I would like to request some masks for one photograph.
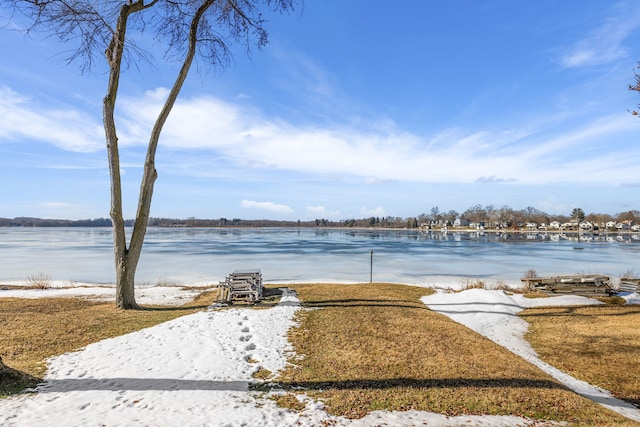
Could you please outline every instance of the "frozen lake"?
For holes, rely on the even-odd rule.
[[[517,282],[530,268],[542,275],[593,273],[609,275],[615,278],[631,270],[637,271],[640,252],[640,234],[623,234],[567,236],[558,234],[431,232],[399,230],[279,228],[239,229],[193,228],[149,228],[136,278],[139,285],[154,285],[162,283],[193,284],[216,283],[235,269],[259,268],[266,282],[369,282],[371,251],[373,251],[373,280],[420,285],[451,283],[480,279],[489,282]],[[0,228],[0,283],[23,281],[29,276],[44,274],[53,280],[83,283],[114,283],[112,236],[110,228]]]

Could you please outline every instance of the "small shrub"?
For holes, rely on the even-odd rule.
[[[518,291],[517,289],[514,289],[509,286],[506,282],[502,280],[498,280],[495,285],[494,288],[496,290],[501,290],[503,291],[512,293]]]
[[[167,279],[163,279],[161,278],[157,280],[156,285],[158,287],[181,287],[181,285],[173,281]]]
[[[631,268],[627,270],[620,275],[621,278],[632,279],[636,279],[640,278],[640,275],[636,272],[635,272],[633,268]]]
[[[51,284],[49,276],[43,273],[39,273],[32,275],[28,276],[26,280],[28,285],[32,289],[49,289]]]
[[[463,289],[463,290],[478,289],[486,289],[485,282],[480,280],[475,280],[477,281],[467,281]]]

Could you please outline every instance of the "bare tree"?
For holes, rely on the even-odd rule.
[[[636,210],[632,210],[624,212],[618,213],[617,212],[616,217],[617,221],[621,222],[622,221],[637,221],[640,217],[640,211]]]
[[[442,219],[442,215],[440,211],[438,206],[435,206],[431,208],[431,219],[435,221]]]
[[[480,222],[486,220],[486,210],[481,204],[477,204],[467,209],[462,215],[465,218],[472,222]]]
[[[585,220],[597,225],[599,227],[604,227],[606,223],[612,220],[612,219],[611,215],[607,214],[595,213],[591,213],[587,215],[586,214]]]
[[[491,228],[496,228],[497,225],[499,225],[499,211],[492,205],[486,205],[485,208],[486,215],[486,219],[488,223],[487,226]]]
[[[510,207],[504,204],[498,211],[498,219],[501,228],[506,227],[513,225],[515,221],[514,216],[514,210]]]
[[[252,42],[262,48],[268,41],[260,8],[265,8],[272,11],[291,11],[296,0],[60,0],[0,0],[0,4],[12,9],[14,19],[26,21],[28,32],[42,31],[55,36],[65,42],[77,42],[79,46],[69,55],[69,60],[80,60],[84,71],[90,69],[97,58],[104,54],[109,69],[108,88],[103,101],[103,116],[111,184],[111,203],[110,214],[112,221],[116,277],[116,306],[126,309],[137,308],[134,289],[135,275],[147,228],[154,185],[156,179],[155,156],[162,130],[197,54],[210,66],[227,66],[230,57],[229,42],[244,42],[248,50]],[[123,215],[118,138],[115,118],[116,102],[123,68],[140,60],[149,60],[149,56],[133,42],[132,34],[150,32],[166,45],[167,58],[178,58],[182,65],[162,108],[150,133],[140,190],[134,228],[128,244]]]
[[[460,214],[456,211],[454,210],[450,210],[442,215],[448,225],[452,225],[453,223],[459,215]]]
[[[640,92],[640,62],[639,62],[634,73],[635,84],[631,85],[629,85],[629,90]],[[638,106],[639,110],[632,110],[631,113],[636,116],[640,116],[640,103]]]

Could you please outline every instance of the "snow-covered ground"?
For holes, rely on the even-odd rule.
[[[0,289],[0,297],[11,298],[45,298],[68,297],[82,297],[99,301],[115,301],[115,289],[114,285],[90,285],[92,284],[73,285],[68,283],[52,283],[47,289],[31,289],[24,287],[18,287],[24,283],[18,285],[12,286],[7,285]],[[196,287],[164,286],[153,286],[149,287],[136,287],[135,295],[138,303],[144,305],[181,305],[191,301],[203,290]]]
[[[382,425],[477,426],[524,426],[545,424],[513,416],[469,416],[451,417],[420,411],[394,412],[375,411],[359,421],[329,416],[318,401],[305,400],[306,409],[299,413],[280,408],[267,395],[249,390],[252,374],[261,368],[275,372],[285,366],[290,346],[286,338],[287,331],[293,324],[299,301],[292,292],[286,290],[279,305],[267,310],[242,309],[210,310],[186,316],[140,331],[92,344],[79,351],[51,358],[45,382],[32,393],[0,400],[0,425],[5,426],[260,426],[317,426],[321,425],[360,426]],[[486,336],[536,365],[578,392],[630,418],[640,421],[640,410],[613,398],[605,391],[579,381],[541,362],[523,337],[527,324],[515,314],[524,308],[536,305],[567,305],[594,302],[586,298],[569,296],[540,299],[528,299],[496,290],[474,289],[456,293],[442,291],[423,298],[425,304]],[[113,296],[113,289],[83,287],[45,290],[0,290],[0,297],[17,296],[27,298],[66,295],[97,295],[104,290],[106,296]],[[140,303],[182,303],[193,297],[193,291],[156,287],[136,292]],[[628,302],[639,303],[638,294],[627,295]]]

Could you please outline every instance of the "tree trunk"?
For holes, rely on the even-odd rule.
[[[138,307],[135,299],[134,284],[138,256],[132,256],[127,247],[124,218],[123,218],[121,185],[118,140],[114,117],[125,39],[127,20],[130,14],[143,9],[143,2],[124,4],[121,8],[112,39],[106,53],[110,71],[107,93],[103,102],[103,117],[109,165],[111,186],[111,215],[114,240],[114,252],[116,275],[116,306],[125,309],[134,309]]]
[[[156,3],[152,2],[145,6],[142,1],[129,3],[122,6],[113,36],[106,54],[110,69],[109,83],[103,106],[103,117],[109,162],[111,185],[111,214],[114,239],[114,250],[116,274],[116,306],[125,309],[133,309],[138,308],[135,298],[135,273],[141,253],[150,213],[150,209],[154,186],[157,176],[155,165],[155,156],[161,132],[186,78],[196,52],[198,26],[203,15],[215,0],[205,0],[197,10],[191,21],[187,54],[173,86],[155,123],[150,136],[141,185],[136,216],[130,243],[128,249],[123,217],[118,142],[114,116],[126,30],[127,19],[130,14],[152,6]]]

